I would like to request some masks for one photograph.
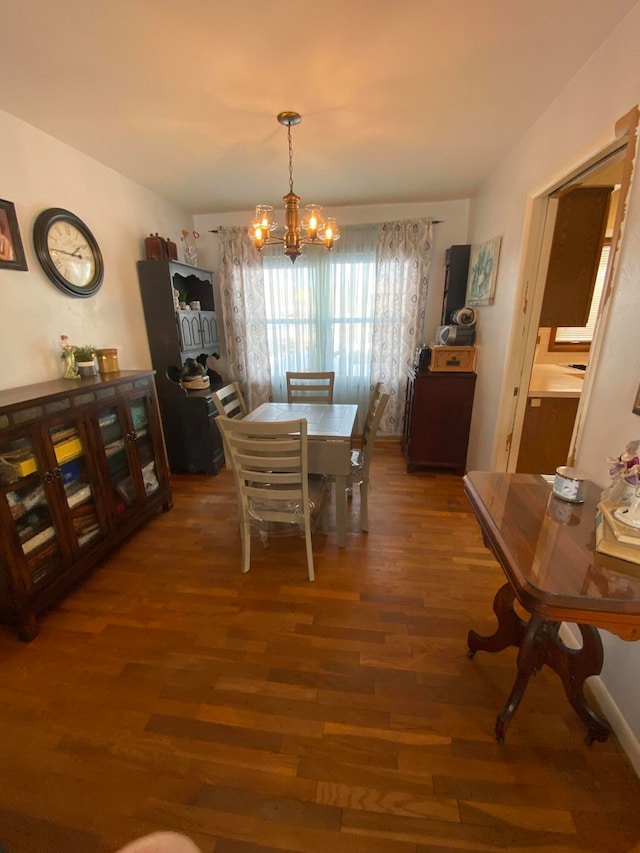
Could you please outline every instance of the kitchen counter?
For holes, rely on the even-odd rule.
[[[540,364],[533,367],[528,393],[528,397],[544,397],[579,398],[583,388],[585,371],[569,367],[565,365],[547,364]]]

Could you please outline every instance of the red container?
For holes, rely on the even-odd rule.
[[[151,235],[145,239],[145,256],[147,260],[166,259],[167,257],[167,250],[165,240],[156,233],[155,235]]]

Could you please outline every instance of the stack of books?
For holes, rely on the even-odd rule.
[[[640,564],[640,528],[628,523],[623,520],[625,507],[604,502],[599,502],[596,517],[596,551],[634,563]]]

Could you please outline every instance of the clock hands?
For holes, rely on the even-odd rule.
[[[51,251],[59,254],[63,254],[80,259],[82,259],[82,255],[79,254],[79,250],[80,249],[76,248],[73,253],[64,250],[58,249],[52,249]]]

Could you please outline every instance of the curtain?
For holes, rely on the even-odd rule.
[[[258,254],[245,228],[221,228],[221,282],[223,317],[232,378],[240,382],[250,409],[270,399],[286,401],[286,371],[335,371],[334,402],[357,403],[362,421],[367,411],[370,392],[377,381],[383,381],[391,396],[381,423],[381,432],[396,434],[402,433],[407,377],[423,328],[431,262],[432,224],[430,220],[411,220],[361,226],[344,226],[341,237],[330,252],[321,247],[306,247],[293,265],[279,245],[267,246]]]
[[[360,413],[366,413],[371,385],[371,351],[375,290],[375,249],[378,229],[376,225],[345,227],[330,253],[321,246],[307,246],[294,264],[283,254],[281,246],[270,246],[263,250],[263,262],[269,350],[271,358],[273,395],[275,400],[287,400],[286,371],[335,371],[334,402],[358,403]]]
[[[397,434],[402,432],[408,368],[413,364],[414,354],[423,330],[432,253],[432,240],[433,224],[429,219],[386,222],[380,225],[376,254],[376,288],[372,348],[371,379],[384,382],[391,395],[381,422],[381,432]]]
[[[222,300],[222,311],[231,380],[238,381],[250,411],[271,398],[271,373],[266,321],[262,259],[247,235],[247,228],[220,228],[220,284]]]

